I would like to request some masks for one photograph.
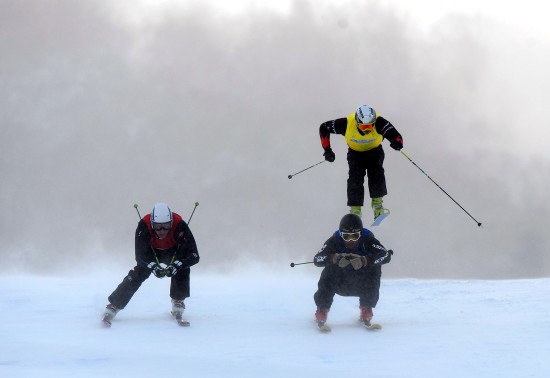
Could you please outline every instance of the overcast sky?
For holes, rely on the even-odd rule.
[[[550,276],[550,250],[548,189],[550,182],[548,99],[550,83],[550,34],[542,15],[548,13],[540,1],[524,1],[519,11],[516,3],[464,2],[460,8],[448,1],[420,1],[414,10],[398,1],[284,1],[256,4],[249,1],[229,2],[112,1],[0,1],[0,121],[1,221],[0,272],[62,272],[106,265],[130,269],[133,263],[133,235],[138,220],[134,202],[144,216],[157,201],[166,202],[187,220],[196,201],[200,203],[190,224],[198,243],[202,268],[227,268],[253,260],[275,267],[310,260],[346,214],[346,146],[341,136],[331,137],[337,161],[320,165],[289,180],[286,176],[323,160],[318,134],[319,123],[351,114],[359,104],[369,103],[403,134],[406,153],[482,225],[483,229],[403,156],[384,143],[389,194],[384,200],[392,215],[374,233],[386,247],[395,250],[394,262],[384,270],[386,277],[507,278]],[[363,219],[367,225],[372,220],[367,208]]]

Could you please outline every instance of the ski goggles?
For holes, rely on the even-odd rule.
[[[340,232],[340,234],[344,241],[358,241],[361,235],[361,231],[359,231],[357,232],[350,233],[344,232]]]
[[[373,123],[365,124],[359,123],[357,124],[359,129],[364,132],[368,132],[372,131],[372,130],[374,126],[374,121]]]
[[[168,222],[164,223],[153,223],[153,229],[156,231],[166,231],[170,230],[171,226],[171,222]]]

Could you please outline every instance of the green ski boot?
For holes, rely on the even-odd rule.
[[[380,215],[385,214],[390,212],[389,210],[383,207],[383,202],[382,197],[377,197],[379,198],[372,198],[371,204],[373,211],[374,215],[374,219],[378,218]]]
[[[361,206],[350,206],[350,213],[353,214],[358,215],[360,218],[362,215],[362,213]]]

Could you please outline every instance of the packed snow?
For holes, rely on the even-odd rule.
[[[336,296],[328,319],[333,331],[325,335],[317,330],[313,318],[315,307],[312,298],[321,269],[306,265],[294,268],[281,267],[266,271],[253,267],[237,272],[215,273],[192,269],[190,298],[186,300],[185,318],[191,322],[191,327],[179,327],[169,316],[168,280],[151,277],[145,282],[127,307],[117,315],[111,328],[102,327],[100,319],[107,297],[125,275],[127,271],[94,273],[80,277],[12,275],[0,277],[0,301],[3,321],[0,326],[0,377],[186,377],[423,377],[547,377],[550,373],[550,279],[505,280],[501,281],[389,279],[382,280],[380,301],[374,311],[375,321],[384,325],[381,331],[367,331],[357,321],[359,311],[357,298]]]

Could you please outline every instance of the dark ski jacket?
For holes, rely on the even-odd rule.
[[[200,258],[195,240],[192,233],[187,224],[177,213],[172,213],[173,219],[171,228],[168,234],[164,239],[160,240],[153,231],[150,219],[150,214],[147,214],[138,224],[135,235],[135,257],[138,265],[145,267],[152,262],[158,262],[168,264],[178,259],[182,264],[180,269],[188,268],[198,263]]]
[[[352,249],[346,247],[344,241],[340,235],[340,231],[336,231],[324,244],[319,252],[314,257],[313,261],[315,266],[322,267],[332,266],[332,255],[340,253],[341,254],[351,253],[367,257],[368,262],[367,267],[376,266],[380,266],[390,262],[393,251],[387,249],[375,238],[373,233],[367,229],[363,228],[356,248]],[[346,269],[353,269],[350,265]]]

